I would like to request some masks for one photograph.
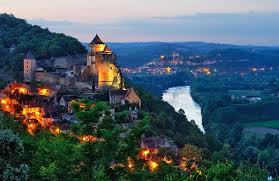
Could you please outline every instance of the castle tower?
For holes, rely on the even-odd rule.
[[[87,66],[89,67],[91,76],[93,77],[95,83],[95,87],[100,89],[109,88],[119,89],[121,86],[120,85],[122,81],[122,76],[119,69],[116,64],[116,57],[113,52],[113,51],[109,49],[107,45],[100,39],[98,35],[97,34],[89,45],[89,50],[87,58]]]
[[[34,56],[30,50],[26,55],[24,59],[24,81],[27,82],[32,82],[30,81],[34,80],[34,73],[36,70],[37,69],[36,60]]]

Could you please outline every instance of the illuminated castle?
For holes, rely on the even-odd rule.
[[[89,45],[89,50],[87,56],[82,58],[73,56],[72,57],[68,56],[64,57],[52,58],[44,60],[39,60],[37,61],[31,52],[28,52],[24,60],[24,82],[30,83],[30,82],[34,81],[51,84],[58,84],[63,85],[67,87],[82,87],[79,85],[86,85],[85,88],[92,87],[92,90],[99,89],[109,89],[118,90],[124,88],[124,84],[123,77],[121,73],[120,69],[116,63],[116,56],[100,38],[97,34]]]
[[[112,88],[115,89],[120,89],[124,87],[124,84],[122,75],[119,67],[117,66],[116,61],[116,55],[112,52],[114,51],[110,50],[106,44],[102,42],[102,41],[97,34],[95,37],[89,45],[89,51],[87,57],[87,66],[89,70],[89,74],[93,79],[93,86],[95,86],[95,88],[102,89]]]

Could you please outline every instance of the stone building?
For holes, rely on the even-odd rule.
[[[34,78],[34,74],[37,68],[37,65],[36,60],[34,56],[30,50],[26,55],[24,59],[24,81],[27,82],[31,82]]]
[[[28,52],[24,60],[24,81],[29,82],[34,81],[51,84],[58,84],[63,85],[67,87],[72,87],[77,85],[81,82],[90,86],[92,90],[99,89],[115,89],[119,90],[124,88],[124,84],[123,77],[121,71],[116,62],[116,56],[100,38],[97,34],[89,45],[89,50],[87,56],[83,55],[77,55],[53,58],[42,60],[37,61],[31,52]]]
[[[140,107],[141,107],[141,100],[134,90],[133,88],[130,88],[126,90],[113,90],[109,91],[109,96],[110,104],[117,104],[126,105],[126,104],[130,105],[134,105]]]
[[[120,69],[116,63],[116,56],[113,52],[113,51],[109,49],[107,45],[100,39],[98,35],[95,36],[95,37],[89,45],[89,50],[87,58],[87,67],[82,73],[82,80],[91,79],[92,83],[95,88],[102,89],[107,89],[111,88],[116,89],[120,89],[124,87],[124,84],[122,75]]]

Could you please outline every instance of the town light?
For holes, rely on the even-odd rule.
[[[172,70],[172,68],[170,67],[166,67],[165,70],[166,73],[170,73]]]
[[[27,130],[29,134],[34,135],[34,130],[36,129],[36,125],[32,123],[28,124],[27,125]]]
[[[58,135],[60,133],[60,129],[58,128],[56,128],[55,131]]]
[[[7,100],[6,99],[2,99],[1,102],[3,104],[7,104]]]
[[[172,159],[167,159],[166,155],[163,159],[164,162],[168,164],[171,164],[173,162]]]
[[[44,96],[49,96],[49,89],[43,88],[39,88],[38,90],[38,94]]]
[[[148,149],[144,150],[141,151],[141,155],[143,158],[147,158],[150,153],[150,150]]]
[[[152,171],[156,170],[159,166],[159,164],[157,162],[150,160],[148,163],[150,171]]]
[[[19,88],[18,91],[19,89],[19,93],[24,94],[28,93],[27,92],[27,89],[23,88]]]
[[[134,164],[133,160],[129,157],[128,158],[128,169],[133,170],[135,165]]]
[[[80,141],[85,142],[96,142],[98,138],[95,136],[89,135],[86,135],[79,137]]]

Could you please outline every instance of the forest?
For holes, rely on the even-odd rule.
[[[275,120],[279,120],[278,109],[279,99],[274,95],[277,91],[278,80],[275,80],[274,77],[277,73],[273,73],[274,76],[267,76],[265,72],[261,74],[251,74],[241,78],[237,78],[237,76],[225,77],[212,77],[195,81],[191,86],[191,93],[194,99],[202,106],[203,124],[207,133],[215,135],[218,141],[220,141],[223,145],[223,149],[219,151],[219,154],[227,152],[229,158],[237,162],[240,160],[245,160],[251,163],[258,164],[267,169],[273,174],[277,176],[279,167],[279,155],[277,154],[279,150],[279,135],[271,132],[272,128],[276,128]],[[234,92],[238,89],[240,93],[247,93],[249,89],[252,93],[256,91],[261,92],[260,96],[261,100],[257,102],[249,102],[249,100],[241,96],[237,99],[232,99],[231,94],[233,88]],[[261,130],[271,129],[267,134]],[[255,81],[255,79],[261,79],[261,82]],[[268,90],[266,85],[270,85],[271,85]],[[238,81],[234,81],[236,78]]]
[[[22,61],[27,52],[31,50],[37,59],[43,59],[47,58],[78,54],[85,53],[86,51],[83,45],[76,39],[66,35],[59,33],[51,33],[48,29],[44,29],[36,25],[31,25],[26,22],[26,20],[20,19],[8,14],[0,14],[0,63],[2,71],[22,71]],[[10,51],[10,48],[14,46],[14,51]]]
[[[203,180],[236,180],[240,181],[249,180],[265,180],[270,174],[258,164],[247,162],[233,162],[230,158],[230,147],[227,145],[222,146],[220,142],[216,140],[214,136],[209,134],[203,135],[195,124],[187,121],[182,111],[176,113],[170,105],[143,92],[141,92],[143,103],[139,122],[129,130],[122,129],[119,117],[114,120],[109,111],[110,107],[106,100],[105,94],[100,95],[94,100],[82,100],[80,103],[76,102],[73,106],[75,113],[80,122],[72,127],[69,132],[65,132],[54,135],[42,128],[38,128],[33,136],[27,133],[25,126],[18,121],[11,117],[2,113],[0,120],[0,142],[1,148],[0,153],[0,175],[2,180],[43,180],[47,181],[64,180],[94,180],[98,181],[121,180],[173,180],[177,181],[182,180],[196,181]],[[165,134],[174,139],[179,148],[178,154],[174,154],[171,150],[165,149],[160,149],[156,157],[148,158],[142,158],[140,144],[141,138],[143,134],[146,136]],[[167,161],[162,158],[166,157],[172,161]],[[81,102],[84,106],[80,107]]]
[[[265,180],[270,176],[277,177],[279,161],[279,136],[268,134],[262,137],[244,135],[244,122],[252,122],[260,115],[264,120],[277,119],[278,100],[269,96],[265,97],[264,101],[254,105],[244,102],[232,102],[228,91],[243,88],[261,90],[268,85],[274,88],[262,91],[264,95],[269,95],[278,91],[278,81],[269,79],[268,83],[258,80],[261,84],[254,85],[253,81],[243,84],[236,83],[243,78],[235,77],[230,77],[229,81],[220,78],[199,79],[192,81],[193,77],[186,73],[162,77],[148,77],[143,80],[135,78],[127,81],[128,86],[134,87],[141,98],[142,104],[136,124],[128,129],[125,128],[128,107],[116,106],[117,113],[114,118],[111,113],[112,108],[108,101],[108,92],[100,92],[91,100],[83,99],[73,104],[74,114],[78,120],[78,124],[73,125],[67,131],[54,134],[41,127],[35,130],[34,136],[26,132],[26,125],[22,124],[20,120],[4,112],[0,112],[0,180],[9,181],[41,180],[45,181],[74,180],[94,180],[99,181],[120,180],[146,180],[155,181],[159,180],[176,181],[224,180],[228,181]],[[26,21],[7,14],[0,14],[0,47],[2,72],[12,71],[17,78],[16,72],[22,71],[22,60],[26,52],[32,50],[37,58],[42,59],[57,56],[85,53],[85,48],[74,38],[61,34],[54,33],[35,25],[29,25]],[[207,133],[202,133],[194,122],[188,121],[183,110],[176,111],[170,105],[159,98],[163,90],[171,86],[182,85],[190,80],[192,84],[192,94],[194,98],[202,106],[203,122]],[[160,149],[153,158],[147,153],[142,153],[141,142],[143,137],[161,136],[163,135],[172,140],[177,147],[176,153],[169,149]],[[211,49],[202,43],[186,44],[188,46],[192,46],[208,53]],[[166,48],[160,54],[173,47],[177,48],[176,44],[165,44]],[[243,110],[248,112],[249,119],[242,114]],[[12,52],[10,48],[14,43],[16,48]],[[160,47],[157,43],[151,43],[150,45]],[[214,47],[225,46],[232,46],[215,44]],[[146,54],[153,55],[151,50]],[[1,81],[1,85],[5,85],[5,81]],[[148,93],[147,89],[156,96]],[[181,43],[180,48],[185,47]],[[258,111],[265,107],[264,111]]]

